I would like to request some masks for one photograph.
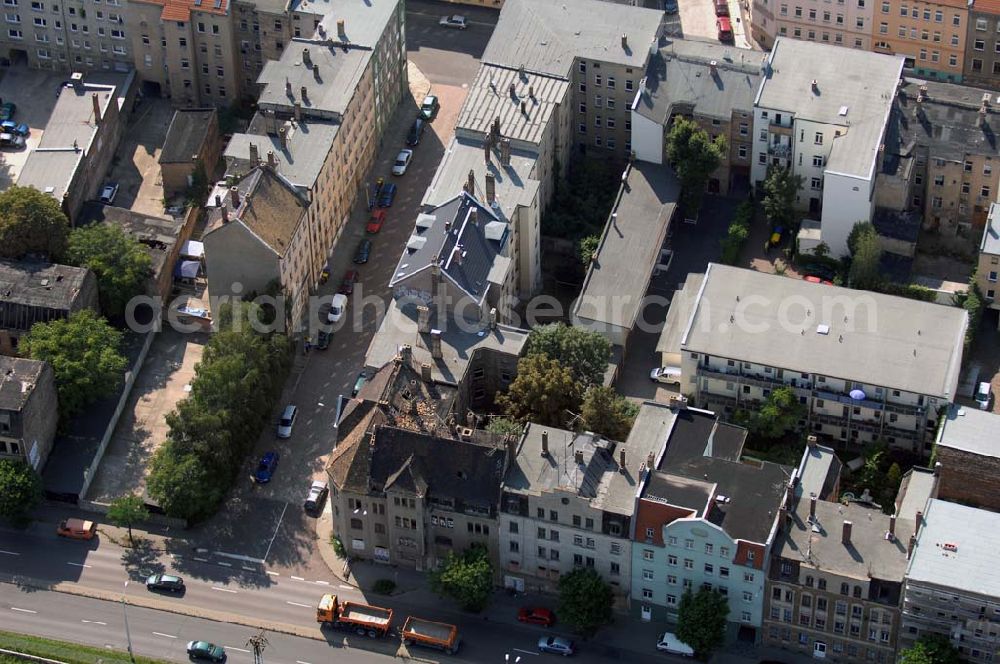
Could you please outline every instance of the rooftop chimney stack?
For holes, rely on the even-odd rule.
[[[442,350],[442,345],[441,338],[442,334],[441,330],[433,329],[430,332],[431,357],[434,359],[440,359],[443,357]]]
[[[408,363],[411,358],[412,351],[412,347],[408,344],[404,344],[399,347],[399,359],[405,363]]]
[[[627,35],[626,33],[622,33],[621,38],[621,45],[623,49],[627,49],[628,47],[628,42]]]
[[[299,101],[295,101],[293,105],[293,116],[296,122],[301,121],[301,104]]]
[[[292,94],[293,87],[289,79],[287,77],[286,80],[286,95],[290,97],[291,97],[293,93]]]
[[[541,456],[546,457],[549,455],[549,450],[548,431],[542,431],[541,436]]]
[[[309,49],[305,47],[302,52],[302,60],[304,65],[311,68],[312,63],[311,61]]]
[[[239,191],[237,186],[232,186],[230,189],[230,193],[234,211],[237,211],[241,206],[241,200]]]
[[[257,145],[253,143],[250,143],[249,150],[250,156],[250,160],[252,167],[257,167],[260,163],[259,150]]]
[[[281,127],[278,132],[281,148],[283,150],[287,150],[287,130],[285,127]]]
[[[489,314],[489,327],[491,330],[495,330],[497,325],[497,310],[495,307],[491,307]]]
[[[574,462],[578,465],[584,465],[584,454],[582,450],[576,450],[574,453]]]
[[[810,501],[809,516],[811,520],[815,520],[817,501],[817,496],[814,494],[810,494]]]
[[[484,160],[486,165],[489,165],[491,162],[491,149],[490,140],[485,140],[484,143]]]
[[[346,25],[344,19],[337,19],[337,32],[338,36],[342,38],[346,37]]]
[[[521,103],[520,101],[520,108],[521,114],[526,116],[527,114],[526,102],[522,101]]]
[[[509,93],[512,98],[516,99],[517,97],[516,91],[516,87],[514,83],[511,83],[509,87]]]
[[[223,223],[227,223],[229,220],[228,208],[225,204],[220,207],[221,212],[221,216]]]
[[[627,468],[626,465],[626,450],[624,446],[619,449],[619,464],[621,472],[625,472]]]
[[[529,98],[534,101],[535,97],[533,85],[529,85]]]
[[[430,330],[430,310],[428,306],[424,305],[418,305],[417,309],[418,317],[417,323],[418,325],[418,332],[423,333],[428,333]]]
[[[817,79],[812,79],[811,84],[811,89],[814,94],[818,93],[819,89],[818,87],[818,83]]]
[[[894,537],[895,533],[896,519],[896,515],[891,515],[889,523],[889,530],[888,532],[890,536]]]
[[[94,123],[98,125],[101,121],[101,106],[99,96],[97,93],[92,93],[91,97],[93,106],[94,118]]]
[[[422,363],[420,367],[421,379],[426,383],[430,383],[432,380],[432,365],[427,363]]]
[[[907,551],[907,561],[912,557],[913,551],[915,547],[916,541],[916,535],[911,535],[908,542]]]
[[[478,211],[475,207],[469,210],[469,223],[474,226],[478,223]]]
[[[277,163],[275,155],[273,151],[268,151],[267,158],[267,165],[273,169],[276,169]]]
[[[509,138],[503,137],[500,141],[500,161],[503,166],[509,166],[511,157],[511,144]]]
[[[807,436],[807,446],[810,448],[815,448],[818,442],[817,436],[812,434]]]
[[[475,175],[474,170],[470,169],[468,173],[467,184],[468,192],[471,196],[475,194]]]
[[[941,462],[937,461],[934,466],[933,471],[934,476],[939,477],[941,472],[942,467],[943,467]]]
[[[852,522],[848,520],[843,521],[842,536],[842,541],[844,545],[851,545]]]
[[[219,208],[221,208],[223,204],[223,200],[221,195],[217,194],[215,196],[215,206]]]
[[[918,535],[922,526],[923,515],[922,511],[917,511],[915,517],[915,524],[913,536],[917,536]]]
[[[491,173],[487,173],[485,177],[486,196],[487,202],[490,206],[494,203],[496,194],[495,189],[495,176]]]
[[[319,64],[315,62],[312,66],[312,69],[315,81],[320,81]]]
[[[712,59],[709,63],[711,73],[714,77],[717,73],[717,61]]]

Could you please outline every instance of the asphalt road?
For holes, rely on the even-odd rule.
[[[423,0],[407,0],[407,45],[408,59],[418,66],[433,84],[462,86],[471,83],[479,69],[479,62],[499,17],[499,11],[494,9]],[[458,14],[466,17],[468,28],[464,30],[440,27],[438,22],[442,16]]]

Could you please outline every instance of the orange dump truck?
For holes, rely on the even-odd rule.
[[[410,616],[406,621],[403,628],[401,637],[404,644],[408,646],[416,644],[436,648],[444,651],[448,654],[454,654],[459,648],[461,641],[456,625],[434,622]]]
[[[366,635],[372,638],[384,636],[389,629],[393,613],[392,609],[377,607],[348,601],[340,602],[335,594],[326,594],[321,599],[317,608],[316,618],[317,622],[355,630],[360,635]]]

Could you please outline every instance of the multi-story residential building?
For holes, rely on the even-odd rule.
[[[578,568],[593,568],[611,585],[617,601],[626,602],[629,595],[631,552],[630,531],[634,504],[635,482],[646,457],[624,443],[608,440],[591,433],[578,433],[528,423],[522,435],[505,477],[501,501],[499,554],[504,586],[520,591],[555,592],[561,575]]]
[[[909,648],[923,635],[939,635],[947,637],[963,659],[972,662],[992,662],[1000,655],[1000,587],[996,575],[996,552],[1000,546],[1000,514],[963,505],[933,499],[925,512],[915,538],[911,538],[908,549],[911,553],[905,580],[900,648]]]
[[[795,280],[711,263],[703,280],[688,279],[681,299],[688,313],[668,320],[663,333],[670,342],[663,359],[679,361],[682,369],[681,393],[691,395],[699,406],[729,412],[763,402],[776,387],[790,387],[808,411],[802,425],[835,444],[855,451],[876,440],[921,454],[930,452],[940,409],[951,403],[956,394],[968,316],[962,309],[881,294]]]
[[[316,28],[311,19],[303,26],[300,15],[291,13],[290,3],[283,0],[236,0],[234,16],[236,36],[239,43],[240,67],[244,90],[252,96],[256,96],[256,81],[267,61],[280,59],[281,53],[293,37],[311,36]],[[331,8],[333,2],[322,3]]]
[[[516,439],[463,428],[446,423],[458,391],[454,387],[438,383],[410,366],[410,358],[405,351],[384,366],[372,377],[338,417],[338,442],[325,467],[330,478],[335,531],[351,556],[383,563],[421,569],[433,569],[451,552],[459,553],[473,545],[484,545],[496,565],[498,536],[497,519],[501,483],[507,466],[509,451]]]
[[[958,83],[962,81],[969,13],[966,0],[939,0],[927,1],[905,0],[878,0],[872,27],[873,48],[876,52],[904,56],[906,71],[920,77],[929,77],[948,82]]]
[[[85,268],[45,263],[0,261],[0,283],[4,284],[3,305],[0,309],[0,354],[11,355],[16,353],[19,338],[28,332],[35,323],[63,319],[76,312],[85,309],[98,310],[97,280],[93,273]]]
[[[778,37],[764,65],[766,70],[754,104],[754,150],[751,179],[754,186],[760,188],[770,167],[787,168],[803,179],[795,204],[820,221],[821,240],[835,256],[847,254],[847,237],[857,221],[870,221],[873,211],[873,191],[881,160],[880,152],[902,67],[902,59],[851,49]]]
[[[1000,276],[1000,204],[993,202],[990,206],[978,253],[978,265],[976,273],[977,283],[988,307],[992,309],[1000,308],[1000,301],[997,297],[998,285],[998,276]]]
[[[86,200],[97,198],[124,130],[126,120],[122,113],[130,107],[131,93],[116,85],[85,82],[79,72],[72,75],[73,84],[62,87],[38,145],[28,156],[18,177],[17,185],[33,187],[55,198],[72,225]]]
[[[821,2],[817,0],[754,0],[750,5],[750,24],[752,37],[764,48],[770,48],[778,37],[787,37],[831,44],[870,51],[873,42],[872,29],[876,3],[872,0],[837,0],[833,2]]]
[[[58,402],[52,366],[46,362],[28,359],[0,356],[0,459],[24,461],[40,472],[51,451],[58,421],[57,412]]]
[[[748,187],[753,146],[753,104],[761,79],[760,53],[711,42],[677,39],[671,41],[650,57],[645,76],[633,103],[631,121],[635,159],[661,164],[666,161],[666,141],[673,118],[680,116],[692,120],[712,137],[722,136],[727,140],[728,157],[710,177],[707,190],[727,194],[734,190],[742,191]]]
[[[943,419],[935,444],[935,469],[940,479],[938,498],[1000,512],[1000,496],[995,489],[1000,478],[1000,448],[997,444],[996,433],[1000,424],[1000,416],[988,411],[953,405]]]
[[[995,0],[974,0],[968,6],[967,36],[965,42],[965,51],[963,81],[968,84],[995,90],[1000,79],[1000,3]]]
[[[782,511],[782,525],[776,540],[768,573],[764,625],[764,645],[836,662],[895,662],[899,628],[899,608],[907,560],[906,545],[928,500],[934,495],[936,479],[930,470],[913,468],[904,478],[891,516],[870,501],[838,495],[840,465],[832,449],[811,443],[805,450],[796,475],[793,503]]]
[[[203,241],[210,293],[216,296],[266,292],[272,283],[277,283],[289,299],[292,320],[300,320],[308,308],[309,289],[314,282],[310,257],[313,252],[309,245],[313,238],[306,224],[307,199],[293,185],[271,166],[260,165],[229,190],[214,193]]]
[[[654,446],[646,460],[646,471],[640,475],[635,511],[632,551],[632,588],[633,610],[644,620],[676,622],[679,601],[685,592],[705,588],[718,592],[728,599],[729,607],[727,638],[757,642],[762,621],[765,579],[772,543],[777,529],[779,510],[783,507],[793,469],[769,462],[745,462],[740,459],[747,430],[720,422],[712,412],[687,408],[681,399],[670,406],[648,402],[643,404],[629,437],[628,445],[647,443]]]
[[[924,228],[935,232],[939,242],[948,242],[961,251],[973,251],[980,240],[990,206],[1000,188],[1000,147],[994,139],[994,133],[1000,130],[997,114],[997,101],[991,92],[970,87],[929,81],[923,82],[906,79],[900,84],[885,142],[884,158],[876,194],[876,204],[898,210],[908,210],[921,213]]]
[[[33,68],[52,70],[95,71],[108,71],[127,72],[132,66],[131,46],[126,35],[124,1],[110,0],[98,6],[79,0],[66,0],[59,2],[43,0],[6,0],[3,4],[5,25],[5,30],[0,31],[0,50],[11,62],[24,62]]]

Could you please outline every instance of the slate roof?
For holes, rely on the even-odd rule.
[[[518,70],[484,63],[480,67],[460,112],[456,128],[485,134],[490,131],[490,125],[499,117],[502,136],[533,144],[540,144],[546,128],[557,106],[566,100],[569,83],[566,79],[534,73],[519,74]]]
[[[46,362],[37,360],[5,356],[0,356],[0,409],[7,411],[20,411],[31,397],[33,391],[46,367]]]
[[[176,109],[172,118],[163,145],[162,151],[158,160],[159,164],[180,163],[191,163],[193,156],[199,154],[207,136],[213,118],[216,114],[216,109]]]
[[[48,308],[59,311],[74,311],[76,299],[85,282],[95,278],[89,269],[57,264],[0,260],[0,307],[7,302],[42,308]]]

